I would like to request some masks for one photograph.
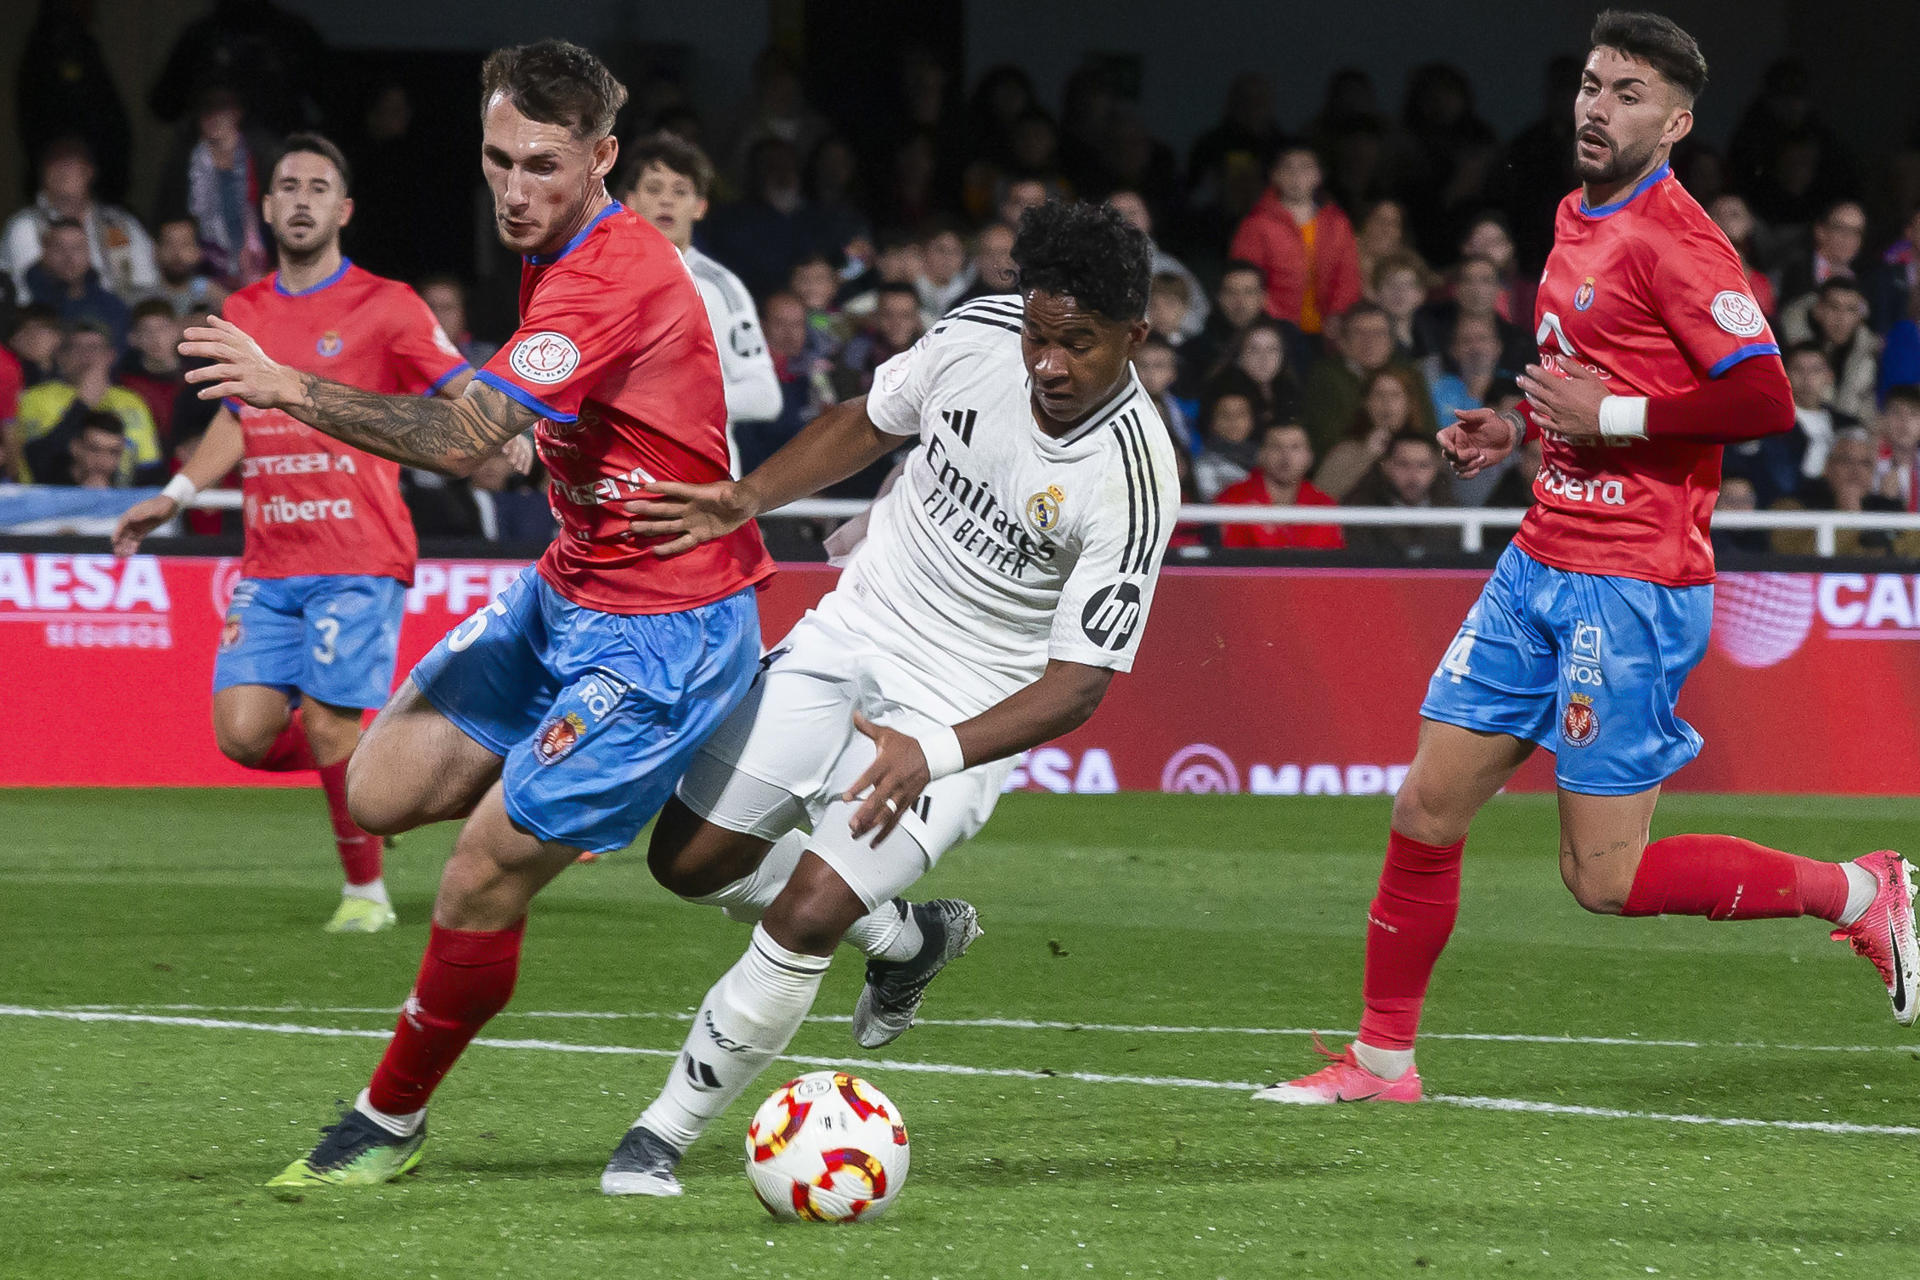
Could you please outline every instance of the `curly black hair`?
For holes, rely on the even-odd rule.
[[[1145,317],[1151,281],[1151,250],[1148,238],[1110,206],[1052,199],[1022,212],[1012,252],[1020,291],[1037,290],[1074,299],[1082,306],[1115,322],[1130,323]]]

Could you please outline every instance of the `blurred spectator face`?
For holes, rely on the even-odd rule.
[[[1279,376],[1284,363],[1284,351],[1280,335],[1270,327],[1257,325],[1246,332],[1236,361],[1239,368],[1264,387]]]
[[[994,223],[981,231],[977,240],[975,261],[976,271],[981,284],[997,292],[1012,292],[1015,287],[1016,272],[1012,256],[1015,234],[1011,226],[1004,223]]]
[[[831,311],[839,283],[832,268],[825,260],[816,258],[801,262],[791,271],[789,285],[792,292],[806,309],[813,312]]]
[[[1393,340],[1389,321],[1385,315],[1370,312],[1345,317],[1341,329],[1341,348],[1346,357],[1363,371],[1370,372],[1384,367],[1391,359],[1393,352]]]
[[[48,229],[43,240],[41,264],[48,275],[54,280],[71,287],[83,285],[90,270],[89,249],[85,231],[79,227],[57,226]]]
[[[468,332],[465,291],[455,282],[444,280],[436,280],[423,285],[418,292],[436,318],[444,332],[456,341],[461,340]]]
[[[654,226],[683,252],[691,243],[693,225],[707,215],[708,201],[700,195],[693,179],[674,170],[662,163],[653,162],[639,174],[628,201],[636,213]]]
[[[912,345],[920,335],[922,326],[917,298],[904,292],[889,291],[880,295],[875,315],[875,325],[884,340],[896,350],[902,350]]]
[[[1398,250],[1404,246],[1404,212],[1396,201],[1384,200],[1375,204],[1368,212],[1359,229],[1357,237],[1361,254],[1371,258],[1377,258]]]
[[[1037,179],[1017,179],[1009,184],[1000,205],[999,212],[1000,220],[1011,227],[1017,227],[1020,214],[1026,209],[1044,204],[1048,197],[1048,190],[1045,183]]]
[[[94,165],[82,148],[66,146],[52,149],[42,166],[41,189],[51,203],[62,209],[85,207],[90,202],[95,173]]]
[[[1872,488],[1875,465],[1875,450],[1871,441],[1848,433],[1835,439],[1830,449],[1823,475],[1834,494],[1837,508],[1843,510],[1859,510]]]
[[[1171,277],[1168,281],[1156,280],[1149,295],[1148,318],[1151,331],[1164,335],[1175,334],[1183,326],[1189,307],[1183,282]]]
[[[1228,443],[1242,443],[1251,437],[1255,421],[1252,403],[1243,395],[1221,395],[1214,403],[1206,434],[1220,441]]]
[[[1483,316],[1463,315],[1457,320],[1449,352],[1464,377],[1483,378],[1491,376],[1497,367],[1501,352],[1501,346],[1496,327],[1489,318]]]
[[[200,137],[216,150],[226,152],[237,146],[241,138],[242,110],[238,102],[229,95],[221,94],[215,96],[202,107],[196,121]]]
[[[1496,220],[1484,219],[1475,224],[1461,246],[1463,257],[1485,257],[1495,265],[1497,275],[1511,267],[1514,255],[1514,245],[1506,229]]]
[[[1399,378],[1389,375],[1374,377],[1368,388],[1362,403],[1363,411],[1373,430],[1390,433],[1400,431],[1409,425],[1412,408],[1406,387]]]
[[[1106,203],[1122,216],[1128,223],[1150,237],[1152,233],[1152,220],[1150,212],[1142,198],[1134,191],[1118,191],[1109,196]]]
[[[1459,269],[1454,292],[1462,315],[1477,315],[1490,316],[1494,314],[1501,288],[1497,270],[1491,262],[1484,259],[1469,259]]]
[[[149,313],[141,316],[132,326],[129,337],[129,345],[143,356],[149,368],[172,368],[178,365],[177,345],[181,340],[184,326],[177,317]]]
[[[1403,322],[1409,320],[1424,300],[1425,294],[1418,272],[1410,265],[1392,266],[1381,273],[1375,299],[1389,314],[1393,320]]]
[[[755,173],[754,192],[767,203],[783,208],[791,205],[798,197],[800,184],[798,163],[794,148],[782,139],[770,138],[757,144],[752,151],[752,166]]]
[[[1878,420],[1877,435],[1896,455],[1910,454],[1920,447],[1920,407],[1903,399],[1889,399]]]
[[[923,268],[926,278],[936,285],[946,285],[964,270],[966,265],[965,244],[956,232],[942,229],[926,239],[922,245]]]
[[[45,369],[54,358],[61,345],[61,334],[56,322],[42,318],[34,318],[21,322],[7,345],[21,361]]]
[[[310,152],[294,152],[284,156],[274,168],[270,190],[264,203],[265,219],[282,251],[296,257],[311,257],[337,242],[338,232],[351,218],[353,207],[341,175],[326,157]]]
[[[1744,249],[1752,236],[1755,226],[1755,220],[1748,205],[1742,197],[1736,194],[1723,194],[1714,200],[1708,210],[1711,218],[1735,246]]]
[[[1308,203],[1312,201],[1322,182],[1322,170],[1317,156],[1311,150],[1295,147],[1284,151],[1277,160],[1271,175],[1272,185],[1282,201],[1289,204]]]
[[[1381,461],[1382,471],[1391,489],[1401,502],[1408,505],[1420,505],[1428,500],[1439,473],[1440,459],[1437,446],[1429,441],[1402,440],[1396,442]]]
[[[110,488],[115,484],[126,443],[124,434],[89,424],[83,428],[71,449],[75,480],[79,486],[89,488]]]
[[[1715,511],[1753,511],[1757,509],[1757,493],[1751,481],[1742,476],[1724,477],[1715,505]]]
[[[1801,351],[1793,354],[1786,365],[1795,405],[1804,409],[1815,409],[1824,407],[1834,394],[1835,379],[1831,363],[1821,354],[1814,351]]]
[[[1177,374],[1177,367],[1174,353],[1169,347],[1155,343],[1142,347],[1134,356],[1135,371],[1148,395],[1156,397],[1162,395],[1172,384]]]
[[[161,224],[156,241],[156,260],[162,278],[169,284],[177,287],[186,285],[200,272],[203,256],[195,223],[190,219],[182,218]]]
[[[1270,428],[1263,436],[1257,455],[1257,467],[1275,486],[1290,488],[1301,483],[1311,471],[1314,463],[1313,450],[1305,429],[1299,425],[1289,424]]]
[[[768,299],[763,310],[763,321],[769,349],[782,360],[796,360],[805,350],[808,334],[807,317],[808,307],[795,293],[776,293]]]
[[[918,244],[902,243],[887,246],[880,251],[876,263],[882,282],[912,284],[923,273],[924,267],[922,252]]]
[[[1038,112],[1030,112],[1016,123],[1010,136],[1010,151],[1016,167],[1031,172],[1043,172],[1051,169],[1055,166],[1058,142],[1057,133],[1053,124],[1046,116]]]
[[[67,335],[60,345],[57,358],[57,367],[61,380],[70,384],[78,384],[89,377],[104,378],[111,367],[115,356],[113,345],[106,335],[90,328],[80,328]]]
[[[812,162],[815,198],[822,201],[841,198],[851,186],[857,171],[857,161],[851,145],[844,139],[836,136],[824,140],[815,151]]]
[[[1838,265],[1849,264],[1860,254],[1867,226],[1864,210],[1857,203],[1843,202],[1830,210],[1813,228],[1814,247],[1817,254],[1827,262]]]
[[[1865,319],[1868,307],[1863,295],[1852,288],[1830,288],[1823,291],[1810,311],[1815,325],[1827,342],[1836,345],[1843,345],[1850,342]]]
[[[1218,309],[1231,327],[1236,330],[1244,329],[1264,312],[1266,291],[1263,275],[1256,269],[1241,269],[1228,272],[1222,279],[1216,298]]]

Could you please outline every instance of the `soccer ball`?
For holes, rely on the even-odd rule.
[[[754,1114],[745,1142],[746,1168],[755,1195],[776,1219],[847,1223],[877,1217],[895,1201],[909,1170],[909,1139],[899,1110],[878,1088],[843,1071],[816,1071],[788,1081],[773,1092]]]

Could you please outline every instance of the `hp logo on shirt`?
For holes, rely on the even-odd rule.
[[[1090,599],[1083,612],[1082,623],[1084,633],[1096,646],[1111,651],[1123,650],[1130,640],[1141,616],[1141,599],[1138,587],[1130,581],[1101,589]]]

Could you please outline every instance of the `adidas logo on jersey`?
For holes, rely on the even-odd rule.
[[[974,428],[977,418],[977,411],[972,409],[950,409],[941,411],[941,415],[946,425],[960,440],[964,444],[971,446]]]

